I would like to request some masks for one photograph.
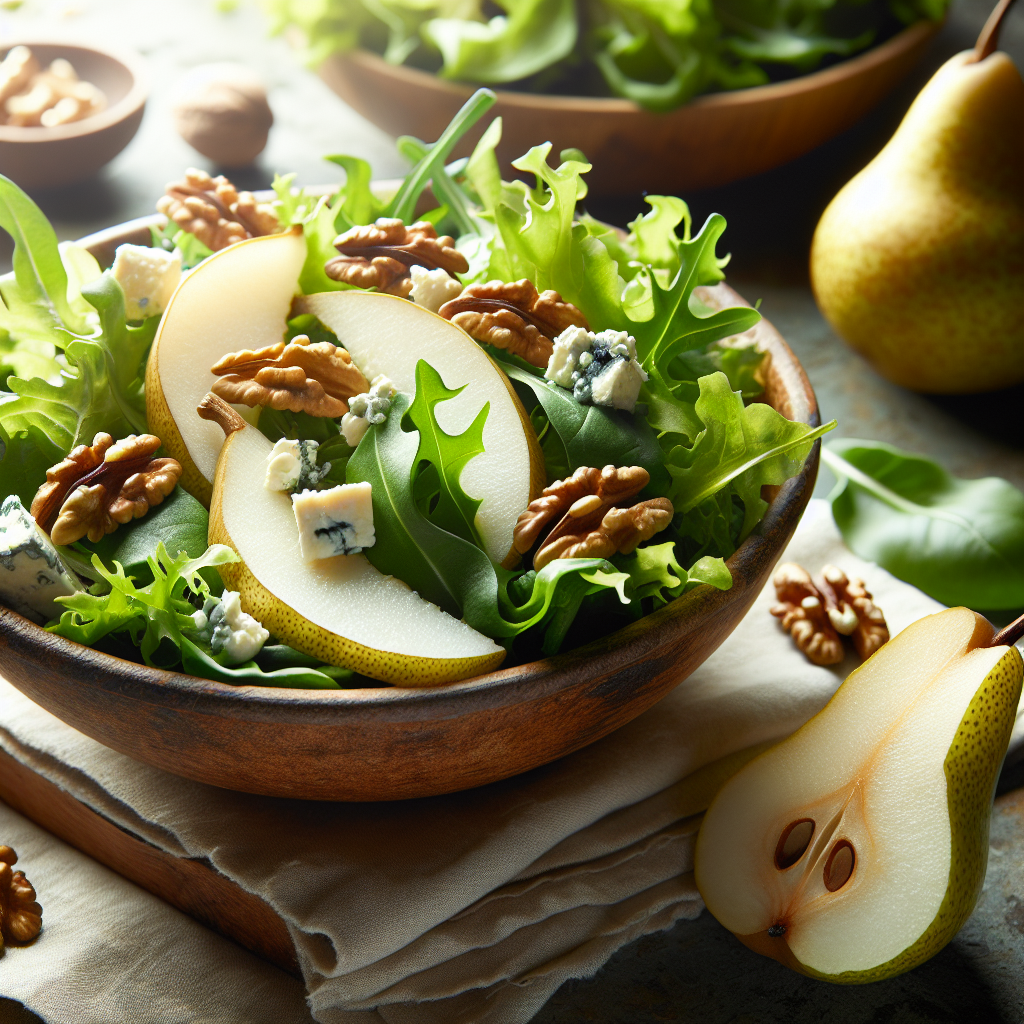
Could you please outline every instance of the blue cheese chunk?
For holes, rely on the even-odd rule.
[[[332,470],[330,461],[319,468],[317,462],[318,442],[310,440],[295,440],[284,438],[277,441],[267,459],[265,486],[267,490],[292,492],[301,489],[314,488]]]
[[[269,637],[269,631],[256,619],[242,610],[239,592],[225,591],[221,596],[208,598],[203,608],[192,615],[198,637],[208,643],[214,655],[221,655],[223,663],[229,665],[238,665],[252,660]]]
[[[410,268],[412,287],[409,296],[415,303],[435,313],[447,302],[459,296],[463,289],[462,284],[442,268],[430,269],[415,265]]]
[[[308,562],[340,555],[357,554],[375,543],[372,503],[372,490],[369,482],[339,485],[323,491],[306,491],[292,495],[293,509],[299,532],[300,548],[303,560]]]
[[[44,623],[58,617],[65,609],[53,601],[57,596],[69,596],[84,589],[77,579],[65,566],[54,546],[15,494],[5,499],[0,507],[0,599],[15,611],[38,623]]]
[[[392,382],[385,375],[378,375],[372,381],[368,392],[354,396],[348,402],[349,410],[343,417],[341,423],[341,431],[349,445],[353,448],[357,446],[371,424],[379,424],[385,421],[396,390]]]
[[[596,334],[579,327],[569,327],[557,337],[545,373],[548,380],[571,391],[578,402],[603,406],[633,412],[641,386],[648,378],[636,357],[635,340],[625,332],[606,330]]]
[[[112,272],[125,294],[125,315],[127,320],[138,320],[162,314],[181,279],[181,253],[169,253],[160,249],[129,244],[117,246]]]

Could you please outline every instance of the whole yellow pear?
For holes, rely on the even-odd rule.
[[[1010,58],[998,51],[977,62],[974,50],[959,53],[946,62],[920,92],[887,147],[834,197],[817,226],[811,250],[811,282],[818,305],[835,330],[885,377],[905,387],[929,393],[969,393],[1006,387],[1024,380],[1024,82]]]

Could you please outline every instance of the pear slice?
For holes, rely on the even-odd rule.
[[[165,448],[182,466],[181,485],[209,507],[217,459],[225,435],[216,424],[199,419],[195,410],[216,379],[209,369],[222,355],[247,348],[254,349],[281,342],[298,277],[306,256],[306,244],[300,228],[285,233],[248,239],[213,254],[183,278],[165,310],[147,362],[145,389],[149,429],[162,439]]]
[[[1024,663],[1015,647],[988,646],[994,634],[989,622],[966,608],[953,608],[919,620],[894,638],[849,676],[826,707],[789,738],[749,763],[724,785],[706,814],[696,845],[696,882],[711,913],[748,946],[808,975],[846,984],[873,981],[907,971],[942,949],[972,912],[986,873],[990,804],[1020,697]]]
[[[290,494],[265,488],[266,459],[273,447],[269,439],[220,402],[228,433],[218,460],[210,511],[209,542],[229,545],[243,561],[218,567],[227,588],[240,592],[243,607],[284,643],[330,664],[339,665],[402,687],[430,686],[471,677],[497,668],[506,652],[487,637],[423,599],[397,578],[383,575],[362,555],[344,555],[312,562],[303,562]]]
[[[546,485],[543,457],[528,417],[506,376],[470,336],[449,321],[409,301],[386,294],[353,290],[312,294],[297,301],[296,308],[311,313],[333,331],[369,381],[379,374],[387,376],[401,392],[415,393],[415,364],[426,357],[450,390],[468,385],[461,395],[437,405],[436,414],[440,427],[451,435],[463,432],[472,422],[486,401],[491,405],[483,430],[484,451],[465,466],[459,481],[468,495],[482,499],[475,520],[485,550],[494,561],[507,564],[512,548],[512,532],[519,515]]]

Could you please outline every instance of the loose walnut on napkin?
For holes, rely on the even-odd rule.
[[[494,281],[467,286],[459,296],[440,307],[439,314],[459,326],[476,340],[515,353],[537,367],[547,367],[553,348],[553,339],[568,327],[575,326],[590,329],[584,314],[571,303],[564,302],[558,292],[549,289],[539,293],[531,281],[523,279],[509,283]]]
[[[423,220],[407,227],[401,219],[379,218],[374,224],[354,227],[335,238],[334,244],[341,254],[326,262],[324,269],[329,278],[364,289],[375,288],[379,291],[404,297],[408,296],[413,286],[410,274],[411,267],[416,265],[431,269],[443,269],[451,276],[469,271],[468,261],[455,247],[452,236],[438,236],[433,225]]]
[[[659,498],[627,505],[649,482],[649,473],[641,467],[621,467],[607,466],[602,469],[581,467],[570,477],[552,484],[520,515],[513,532],[514,549],[521,554],[529,552],[556,517],[562,517],[547,533],[533,557],[534,568],[539,569],[556,558],[607,557],[617,553],[629,554],[641,543],[667,527],[672,520],[673,508],[669,499]]]
[[[86,536],[93,542],[114,531],[118,526],[145,515],[149,508],[160,504],[174,488],[183,470],[175,459],[153,457],[163,442],[152,434],[131,435],[117,442],[108,433],[97,433],[91,446],[79,445],[61,462],[47,471],[47,481],[37,491],[30,510],[38,525],[49,534],[54,544],[68,545]]]
[[[863,582],[858,579],[850,580],[842,570],[832,564],[823,567],[821,579],[815,582],[807,571],[795,563],[784,563],[778,567],[774,579],[778,601],[769,611],[779,619],[798,647],[813,664],[824,665],[837,664],[843,660],[844,652],[841,636],[849,636],[860,658],[864,661],[890,638],[882,613],[873,602]]]
[[[22,871],[11,871],[18,858],[12,847],[0,844],[0,950],[8,943],[26,944],[36,938],[40,932],[42,908],[36,900],[36,892]]]

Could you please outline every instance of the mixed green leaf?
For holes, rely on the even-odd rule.
[[[275,32],[298,27],[307,38],[307,60],[316,66],[333,53],[364,47],[380,54],[391,64],[409,64],[453,80],[540,92],[623,96],[651,110],[667,111],[700,93],[748,87],[815,69],[826,59],[850,56],[908,24],[924,19],[940,21],[949,0],[501,0],[489,5],[461,0],[269,0],[267,6]]]

